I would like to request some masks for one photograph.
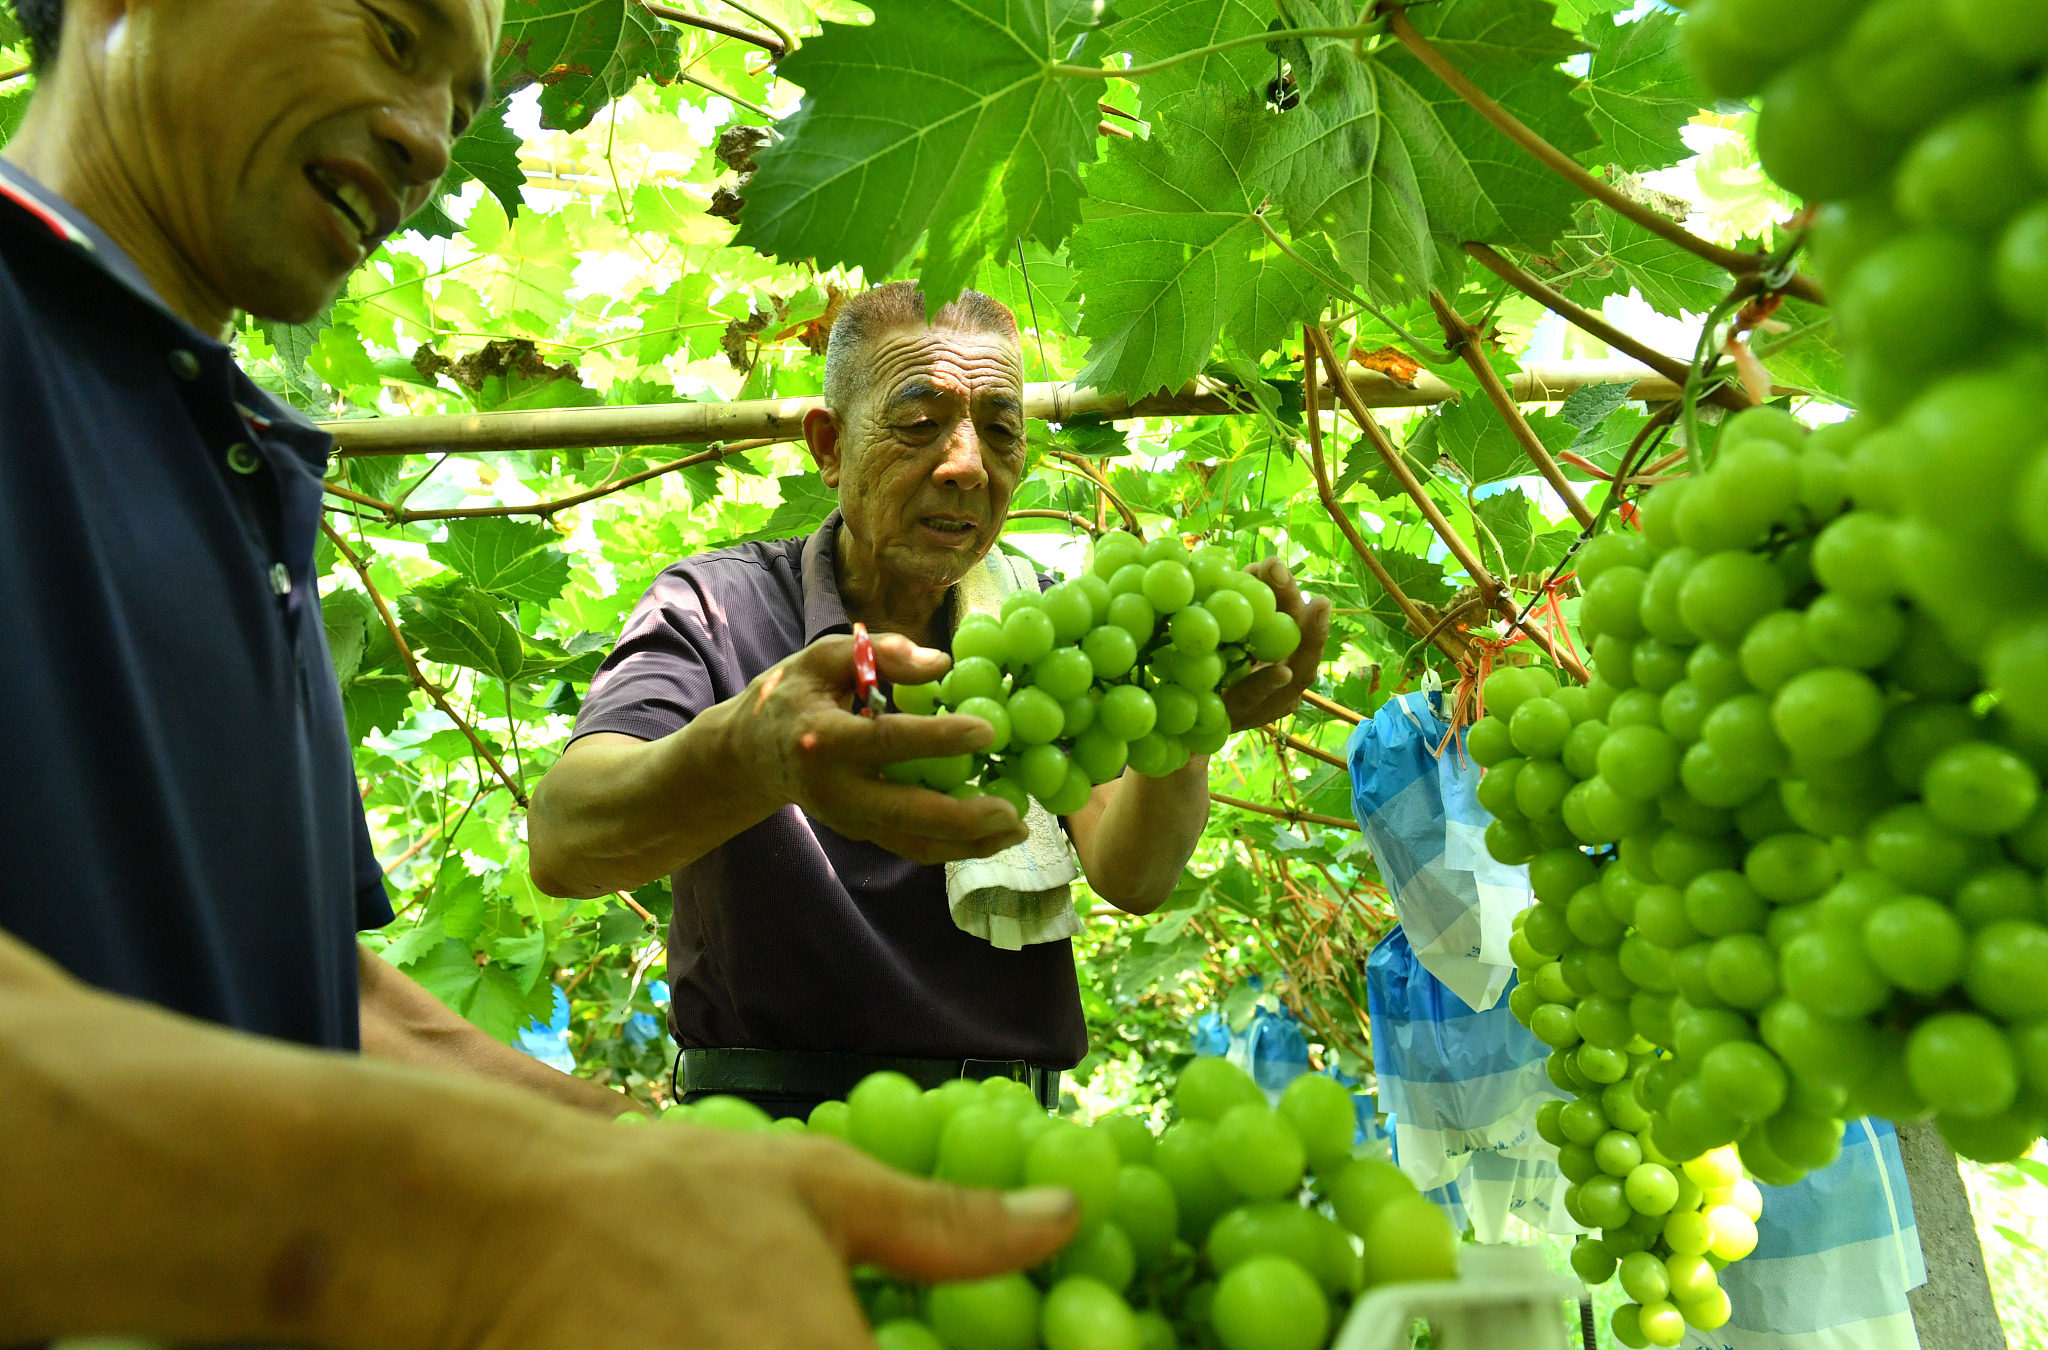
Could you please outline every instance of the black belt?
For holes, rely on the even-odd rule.
[[[683,1048],[677,1057],[670,1084],[678,1101],[686,1094],[771,1095],[843,1100],[860,1080],[874,1072],[894,1070],[928,1089],[956,1079],[1008,1078],[1025,1083],[1047,1110],[1057,1108],[1061,1072],[1022,1060],[925,1058],[744,1048]]]

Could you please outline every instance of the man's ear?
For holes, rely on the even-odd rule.
[[[804,440],[825,485],[836,489],[839,485],[843,460],[840,423],[836,415],[826,408],[813,408],[806,413],[803,423]]]

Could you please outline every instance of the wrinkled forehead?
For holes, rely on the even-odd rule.
[[[1018,343],[1006,335],[987,331],[905,326],[883,332],[873,340],[864,384],[879,411],[905,403],[947,399],[973,404],[1011,405],[1022,411],[1023,367]]]
[[[496,56],[504,16],[505,0],[397,0],[397,7],[422,25],[429,36],[443,43],[451,61],[468,87],[464,91],[479,105],[490,101],[490,71]]]

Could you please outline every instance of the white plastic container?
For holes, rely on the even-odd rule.
[[[1353,1306],[1332,1350],[1408,1350],[1411,1326],[1418,1319],[1427,1320],[1434,1331],[1433,1350],[1568,1350],[1577,1340],[1568,1338],[1564,1299],[1577,1300],[1585,1291],[1581,1281],[1552,1272],[1537,1248],[1506,1245],[1466,1245],[1461,1252],[1461,1275],[1456,1281],[1409,1282],[1375,1287]]]

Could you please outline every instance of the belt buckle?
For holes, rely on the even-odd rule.
[[[960,1077],[965,1078],[971,1077],[969,1071],[972,1066],[992,1066],[1001,1069],[1000,1074],[990,1074],[983,1077],[1005,1077],[1013,1081],[1028,1082],[1029,1065],[1023,1061],[1011,1059],[996,1059],[966,1058],[961,1061],[962,1069]]]

